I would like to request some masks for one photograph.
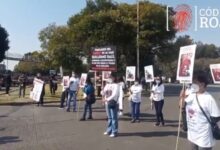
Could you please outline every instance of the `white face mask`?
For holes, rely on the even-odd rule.
[[[194,83],[191,85],[191,89],[192,93],[195,93],[199,91],[199,85]]]
[[[112,79],[108,79],[108,83],[112,84],[111,83],[114,81]]]
[[[134,85],[138,85],[138,82],[134,82]]]
[[[160,83],[160,80],[158,80],[154,81],[158,84]]]

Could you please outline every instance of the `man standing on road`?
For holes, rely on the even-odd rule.
[[[72,72],[72,77],[70,78],[69,91],[69,95],[67,103],[67,112],[71,111],[70,110],[71,99],[73,98],[73,111],[75,112],[77,108],[76,105],[77,105],[76,100],[77,102],[77,94],[79,87],[79,80],[74,72],[73,74]]]

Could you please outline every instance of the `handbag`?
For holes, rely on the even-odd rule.
[[[211,128],[213,136],[216,140],[220,140],[220,131],[219,127],[217,123],[212,121],[212,119],[208,117],[203,109],[200,104],[198,100],[198,98],[196,94],[196,99],[199,106],[204,115],[208,121],[211,126]]]
[[[110,100],[106,103],[108,103],[108,107],[112,109],[116,108],[117,104],[117,102],[113,99],[111,100]]]

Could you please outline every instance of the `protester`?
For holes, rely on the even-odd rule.
[[[132,85],[130,89],[131,97],[131,116],[132,118],[131,123],[138,122],[140,122],[140,118],[139,120],[140,115],[140,111],[141,97],[142,87],[139,83],[137,79],[136,79],[134,83],[134,85]]]
[[[83,115],[81,119],[80,120],[80,121],[84,121],[86,118],[87,110],[89,110],[89,115],[87,119],[93,119],[92,114],[92,105],[95,101],[95,90],[93,85],[90,79],[91,78],[87,78],[85,87],[84,87],[83,91],[86,95],[85,99],[85,103]]]
[[[60,101],[60,108],[64,108],[64,103],[66,98],[67,100],[68,97],[68,86],[64,85],[68,83],[63,83],[67,81],[64,81],[64,79],[62,79],[62,84],[61,82],[62,90]]]
[[[41,93],[39,103],[38,101],[37,106],[41,106],[39,105],[43,106],[44,102],[45,88],[45,84],[44,82],[43,87]],[[36,78],[43,81],[43,79],[40,73],[38,73]]]
[[[106,111],[108,118],[108,123],[106,131],[105,130],[104,135],[109,135],[111,137],[116,137],[118,132],[118,104],[119,88],[118,84],[116,82],[116,78],[112,76],[111,77],[108,82],[104,88],[103,92],[102,92],[105,97],[104,99],[106,106]]]
[[[187,130],[188,139],[191,144],[192,148],[192,150],[211,150],[215,143],[213,137],[211,129],[211,126],[201,109],[202,108],[207,116],[215,123],[220,120],[220,110],[215,99],[206,91],[206,89],[208,82],[208,78],[206,74],[202,71],[199,71],[194,73],[193,79],[193,83],[191,89],[191,91],[188,96],[186,95],[184,90],[181,92],[180,97],[182,105],[186,103],[187,128]]]
[[[163,114],[162,111],[164,103],[164,90],[165,90],[162,80],[162,78],[158,76],[156,76],[154,81],[152,85],[151,92],[154,105],[156,114],[156,121],[155,126],[159,126],[161,124],[163,126],[165,125],[164,120]]]
[[[12,81],[10,73],[9,73],[5,76],[4,81],[4,82],[6,90],[6,94],[9,95],[9,93]]]
[[[55,76],[56,75],[52,75],[50,78],[50,89],[51,95],[55,95],[55,93],[57,89],[57,80]]]
[[[25,93],[27,80],[26,76],[23,74],[21,75],[20,75],[18,79],[19,85],[19,97],[20,99],[21,95],[24,97],[25,97]]]
[[[72,77],[70,78],[69,91],[68,90],[69,94],[67,104],[67,112],[71,111],[70,110],[70,106],[72,98],[73,98],[73,111],[75,112],[77,108],[76,103],[77,105],[77,94],[79,87],[79,80],[74,72],[73,74],[72,72]]]
[[[118,101],[119,105],[119,115],[122,116],[123,114],[123,102],[124,98],[125,84],[122,77],[121,78],[120,77],[118,81],[119,81],[118,85],[119,83],[119,97]]]

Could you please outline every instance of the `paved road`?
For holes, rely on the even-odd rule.
[[[128,116],[129,108],[129,103],[125,100],[125,116],[121,117],[119,123],[119,136],[116,138],[110,138],[103,135],[106,125],[106,118],[105,111],[102,105],[98,100],[94,107],[94,120],[82,122],[78,121],[78,119],[82,113],[82,108],[80,107],[79,113],[70,112],[68,113],[63,110],[58,109],[58,103],[51,104],[47,104],[43,107],[38,107],[34,105],[12,106],[0,106],[0,149],[3,150],[144,150],[148,149],[153,150],[174,150],[175,148],[178,120],[178,97],[174,96],[167,96],[165,100],[164,113],[166,121],[166,127],[154,127],[153,125],[155,120],[154,111],[150,109],[149,100],[144,96],[140,111],[142,112],[141,122],[132,124],[130,122],[130,117]],[[185,150],[189,149],[189,145],[186,139],[186,133],[181,133],[180,137],[179,150]],[[214,150],[220,150],[220,141],[218,141]],[[218,92],[214,90],[213,94],[219,98]],[[80,105],[84,103],[82,101]]]

